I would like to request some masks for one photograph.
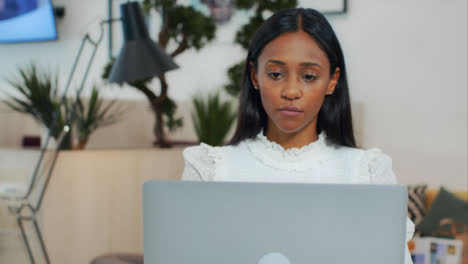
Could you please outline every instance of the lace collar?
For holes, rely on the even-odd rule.
[[[317,165],[317,163],[323,163],[325,159],[326,153],[330,150],[331,146],[328,146],[326,142],[326,134],[322,131],[318,136],[318,140],[300,148],[285,149],[278,143],[268,140],[266,136],[263,135],[263,130],[253,139],[247,140],[245,143],[252,154],[261,162],[271,167],[285,170],[296,171],[300,171],[309,169]]]

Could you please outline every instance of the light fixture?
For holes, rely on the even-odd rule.
[[[128,2],[120,5],[122,22],[124,37],[124,44],[117,59],[114,64],[110,73],[109,82],[114,82],[118,83],[129,82],[146,79],[154,76],[158,76],[168,71],[178,68],[170,56],[165,53],[163,49],[150,38],[141,7],[137,2]]]

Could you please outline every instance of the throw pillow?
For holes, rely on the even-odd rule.
[[[436,234],[438,231],[442,220],[447,219],[451,219],[455,223],[457,223],[468,226],[468,202],[461,199],[456,196],[452,193],[448,191],[443,187],[441,187],[439,193],[433,202],[431,207],[428,212],[424,218],[419,224],[417,228],[421,233],[423,235],[430,236]]]
[[[425,196],[426,194],[427,185],[414,185],[412,186],[408,186],[408,216],[416,226],[421,222],[426,214],[425,204],[426,202]]]

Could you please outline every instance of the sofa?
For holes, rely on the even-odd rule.
[[[450,191],[443,187],[439,189],[429,189],[424,185],[416,185],[408,187],[409,198],[408,203],[408,215],[413,221],[416,227],[415,238],[421,237],[439,239],[456,239],[463,241],[462,256],[462,260],[461,264],[468,264],[468,191]],[[416,241],[419,239],[413,239],[408,243],[411,253],[416,247]]]

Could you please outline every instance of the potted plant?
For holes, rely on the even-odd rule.
[[[78,144],[74,146],[74,149],[84,149],[92,132],[101,127],[111,125],[119,121],[123,114],[124,109],[116,105],[116,101],[114,100],[106,104],[103,101],[99,96],[98,88],[94,86],[91,93],[91,97],[86,105],[77,93],[76,105],[77,103],[75,121],[74,123],[78,134]]]
[[[58,91],[58,78],[49,72],[40,72],[33,63],[29,67],[19,68],[19,77],[13,81],[8,81],[13,88],[19,93],[19,96],[8,94],[9,100],[4,103],[12,110],[30,115],[50,131],[53,138],[57,140],[63,127],[68,123],[70,130],[65,136],[60,147],[62,149],[73,149],[73,132],[76,128],[79,133],[79,139],[78,148],[83,149],[91,133],[99,127],[117,122],[117,117],[123,112],[116,108],[113,101],[105,105],[99,97],[98,90],[94,86],[88,106],[84,106],[83,100],[78,93],[75,101],[68,97],[62,103]],[[77,104],[73,110],[73,103]]]
[[[18,112],[28,114],[34,118],[38,122],[42,124],[46,129],[51,131],[51,136],[56,140],[59,136],[62,129],[65,124],[66,117],[70,115],[70,102],[67,98],[63,104],[60,103],[60,98],[58,98],[58,79],[49,72],[39,72],[33,63],[29,67],[19,68],[19,77],[15,80],[9,80],[8,83],[21,95],[17,97],[8,94],[10,101],[5,101],[5,104],[11,109]],[[71,149],[72,145],[71,130],[63,140],[61,146],[62,149]]]
[[[199,142],[202,142],[212,146],[219,146],[223,144],[225,138],[236,118],[237,114],[233,110],[231,102],[227,101],[222,103],[218,92],[210,94],[205,98],[197,96],[192,99],[194,110],[192,113],[192,117],[193,123]]]

